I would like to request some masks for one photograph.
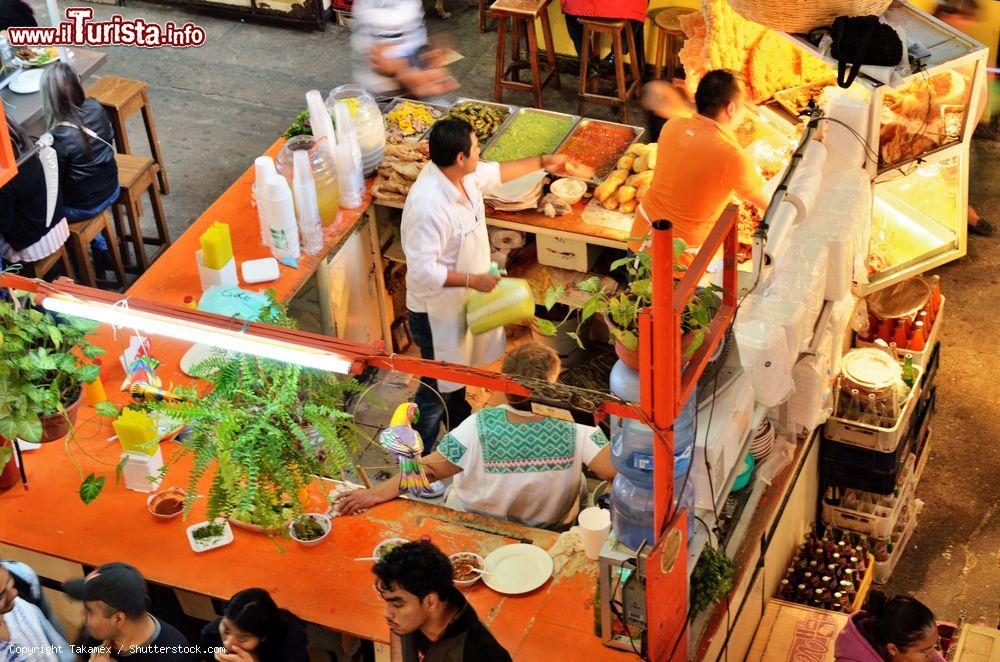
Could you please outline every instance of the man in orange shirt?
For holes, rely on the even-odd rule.
[[[765,182],[732,133],[742,121],[745,114],[745,92],[739,80],[730,72],[716,69],[706,74],[699,83],[695,96],[695,114],[690,117],[675,117],[665,124],[659,136],[657,161],[649,192],[638,208],[630,236],[637,238],[651,235],[651,221],[662,219],[672,222],[675,235],[687,243],[688,262],[698,252],[734,192],[742,199],[766,210],[770,198],[763,190]],[[648,249],[650,243],[637,240],[629,243],[629,248],[634,251]]]

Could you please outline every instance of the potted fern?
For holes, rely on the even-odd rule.
[[[185,398],[183,402],[156,402],[151,408],[186,425],[191,430],[180,451],[168,462],[167,471],[184,455],[194,456],[185,503],[185,516],[190,510],[203,478],[208,476],[211,484],[207,495],[208,521],[222,516],[238,526],[280,535],[289,523],[302,515],[308,499],[307,489],[317,476],[339,476],[342,470],[352,467],[351,452],[358,434],[348,414],[343,411],[347,399],[361,389],[355,380],[340,380],[332,374],[242,354],[210,358],[193,369],[195,375],[209,382],[212,390],[200,396],[192,389],[174,389]],[[274,303],[264,311],[261,321],[288,327],[295,326],[280,307]]]
[[[92,321],[71,317],[56,316],[34,307],[32,296],[13,293],[0,302],[0,436],[10,439],[19,438],[32,442],[49,442],[66,436],[70,425],[74,423],[83,398],[83,384],[97,378],[101,367],[88,362],[104,354],[105,350],[90,343],[86,337],[100,325]]]
[[[611,271],[623,269],[627,276],[627,286],[616,292],[605,291],[597,277],[593,276],[577,284],[578,289],[592,294],[579,310],[579,316],[568,314],[558,323],[536,317],[532,323],[542,334],[551,335],[568,323],[578,319],[576,330],[566,333],[583,348],[579,330],[597,312],[605,316],[618,357],[630,367],[638,371],[638,317],[640,312],[652,303],[652,258],[648,253],[640,252],[632,256],[619,259],[611,264]],[[721,302],[718,297],[719,287],[712,285],[698,289],[687,305],[682,317],[682,358],[689,358],[701,345]],[[562,285],[556,285],[546,292],[545,307],[551,310],[563,293]],[[675,263],[687,247],[684,240],[674,239],[674,261],[678,271],[685,268]]]

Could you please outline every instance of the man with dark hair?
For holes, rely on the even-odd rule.
[[[447,556],[431,542],[409,542],[390,551],[372,569],[376,577],[376,589],[385,602],[385,616],[391,632],[392,660],[404,662],[509,662],[511,657],[479,619],[475,611],[453,583],[453,568]]]
[[[146,582],[137,569],[127,563],[113,562],[99,567],[84,578],[66,582],[63,587],[66,594],[77,600],[83,601],[83,612],[88,639],[86,645],[90,662],[107,662],[111,660],[125,660],[129,662],[192,662],[197,659],[194,649],[176,628],[159,620],[147,611],[149,601]]]
[[[37,605],[21,597],[17,588],[17,578],[9,569],[10,562],[2,562],[0,566],[0,662],[70,662],[75,659],[71,648]]]
[[[688,246],[684,262],[689,262],[701,247],[734,192],[743,200],[764,210],[770,202],[764,191],[765,182],[736,139],[734,132],[745,116],[746,95],[742,84],[734,74],[725,70],[712,70],[700,80],[695,96],[695,112],[689,118],[681,105],[660,132],[656,165],[649,192],[637,210],[631,233],[634,238],[650,235],[652,221],[662,219],[672,222],[675,235],[685,241]],[[648,249],[648,243],[634,241],[629,244],[633,251]]]
[[[410,331],[424,358],[472,366],[490,363],[504,354],[505,342],[503,328],[477,336],[468,331],[465,319],[465,303],[473,291],[490,292],[500,279],[492,273],[483,192],[510,180],[540,169],[562,172],[569,160],[564,156],[538,156],[504,163],[480,162],[478,138],[469,124],[459,119],[442,119],[434,125],[429,134],[430,163],[423,169],[407,196],[401,223],[402,245],[407,264],[406,281]],[[446,410],[450,427],[456,426],[471,414],[463,385],[423,378],[415,399],[421,413],[416,429],[423,439],[425,455],[433,450]],[[434,485],[434,491],[440,493],[444,487]]]

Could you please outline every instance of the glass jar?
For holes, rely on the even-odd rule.
[[[348,104],[360,147],[363,171],[367,175],[371,174],[382,160],[386,143],[385,124],[380,110],[374,99],[360,84],[346,84],[333,88],[326,100],[326,104],[331,113],[337,102],[342,101]]]
[[[316,188],[319,213],[324,226],[330,225],[335,221],[339,207],[340,198],[338,185],[333,164],[328,161],[325,150],[318,149],[318,143],[315,137],[310,135],[300,135],[287,140],[280,150],[276,160],[276,171],[288,180],[290,186],[293,186],[294,165],[294,152],[298,150],[308,150]]]

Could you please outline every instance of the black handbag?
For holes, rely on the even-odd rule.
[[[841,16],[835,19],[832,28],[828,26],[817,28],[810,33],[810,40],[817,44],[823,32],[829,32],[832,39],[831,56],[838,61],[838,85],[843,88],[848,88],[854,81],[860,71],[861,65],[886,66],[897,66],[903,58],[903,44],[897,32],[890,26],[880,22],[878,17],[869,15],[856,17]]]

